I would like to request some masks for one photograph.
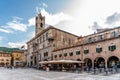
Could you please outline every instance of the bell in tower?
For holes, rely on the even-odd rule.
[[[36,27],[35,31],[36,35],[40,33],[41,31],[45,29],[45,17],[41,15],[41,13],[37,15],[36,18]]]

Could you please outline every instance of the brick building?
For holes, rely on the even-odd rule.
[[[40,61],[56,60],[60,60],[64,59],[69,60],[74,60],[83,61],[85,66],[95,67],[99,67],[100,65],[103,67],[109,67],[113,65],[113,64],[117,64],[120,60],[120,27],[107,29],[99,29],[98,32],[90,35],[84,36],[79,37],[75,35],[59,29],[52,26],[45,27],[45,17],[44,17],[40,14],[39,13],[37,17],[36,15],[36,21],[35,36],[31,40],[27,42],[28,47],[27,60],[27,65],[32,66],[38,66]]]
[[[56,60],[65,59],[79,60],[84,61],[85,65],[86,66],[95,67],[99,67],[101,65],[103,67],[110,67],[114,64],[117,64],[120,60],[120,27],[117,28],[107,29],[105,29],[103,30],[93,34],[82,37],[79,37],[78,39],[78,43],[77,41],[76,45],[72,46],[59,49],[56,49],[53,54],[54,58],[52,59]]]

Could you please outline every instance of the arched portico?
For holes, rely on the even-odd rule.
[[[86,67],[90,67],[91,69],[92,65],[92,60],[90,58],[86,58],[85,60],[84,58],[84,62]]]
[[[119,58],[115,56],[112,56],[108,58],[107,63],[108,67],[112,67],[117,64],[118,61],[119,63]]]
[[[105,59],[103,57],[99,57],[95,59],[94,62],[94,67],[100,68],[104,68],[105,66]]]

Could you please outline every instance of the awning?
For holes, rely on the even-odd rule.
[[[69,63],[69,64],[76,63],[83,63],[83,61],[79,61],[71,60],[54,60],[50,61],[42,61],[38,63],[43,64],[58,64]]]

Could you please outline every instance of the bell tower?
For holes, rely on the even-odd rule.
[[[41,13],[37,15],[36,18],[36,22],[35,35],[39,34],[41,31],[45,29],[45,17],[41,15]]]

